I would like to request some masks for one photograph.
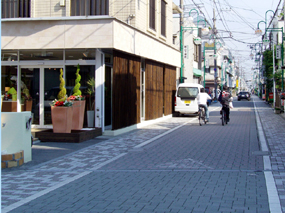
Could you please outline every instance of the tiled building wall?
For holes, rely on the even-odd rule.
[[[127,23],[128,19],[131,16],[129,15],[135,14],[135,1],[137,0],[112,0],[114,1],[110,1],[110,7],[111,5],[110,11],[112,11],[112,13],[110,13],[110,16],[116,17],[118,19],[122,20],[122,21]],[[130,23],[133,27],[134,25],[135,18],[131,19],[129,19],[129,25]]]
[[[31,6],[31,16],[35,18],[40,17],[61,17],[70,16],[70,0],[65,0],[65,5],[64,7],[60,6],[60,0],[45,0],[37,1],[33,0]]]
[[[128,17],[134,13],[135,17],[129,19],[129,24],[142,31],[145,32],[170,45],[172,45],[172,1],[167,0],[166,15],[167,16],[166,21],[166,37],[161,35],[161,2],[160,0],[156,2],[156,30],[151,30],[149,27],[149,0],[121,0],[117,1],[113,0],[114,1],[110,1],[110,11],[113,11],[109,14],[127,23],[128,21]]]

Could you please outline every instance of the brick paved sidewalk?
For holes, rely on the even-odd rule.
[[[275,114],[273,109],[268,104],[261,100],[255,97],[255,103],[257,110],[263,129],[267,142],[270,153],[270,157],[272,172],[280,200],[281,207],[283,212],[285,212],[285,118],[279,114]]]
[[[126,208],[130,206],[123,198],[128,197],[130,192],[135,189],[130,186],[129,192],[118,199],[112,200],[113,193],[107,194],[105,198],[99,190],[109,190],[110,187],[104,188],[107,184],[100,187],[95,183],[104,180],[114,182],[114,189],[119,188],[124,186],[120,180],[130,181],[142,185],[146,191],[159,189],[156,184],[151,182],[157,178],[156,170],[152,175],[149,171],[143,171],[139,172],[126,170],[122,172],[114,170],[108,172],[97,170],[104,167],[126,155],[131,156],[131,151],[159,135],[175,129],[194,118],[184,117],[182,118],[174,118],[107,140],[44,163],[24,169],[14,170],[2,173],[2,212],[7,212],[14,209],[17,212],[16,208],[21,206],[22,211],[25,207],[27,212],[33,212],[30,208],[33,204],[34,210],[40,208],[44,213],[47,208],[51,209],[56,209],[61,212],[71,210],[72,206],[54,206],[56,202],[63,198],[54,191],[62,186],[60,192],[66,193],[66,190],[82,192],[82,187],[88,188],[84,182],[80,185],[79,178],[84,177],[84,180],[88,180],[90,184],[89,203],[93,204],[93,200],[97,201],[96,208],[107,209],[105,199],[111,202],[116,202]],[[208,183],[208,188],[213,193],[217,195],[215,203],[221,202],[220,193],[224,193],[224,190],[213,188],[216,184],[212,184],[207,176],[212,176],[221,181],[218,185],[231,182],[234,178],[237,182],[224,189],[229,193],[233,191],[233,186],[243,183],[247,188],[237,187],[240,194],[236,194],[236,199],[234,203],[223,203],[218,207],[229,213],[233,205],[236,210],[240,208],[240,212],[256,212],[257,205],[266,212],[267,210],[266,190],[264,190],[264,177],[262,173],[251,169],[249,171],[231,170],[233,164],[224,164],[231,167],[223,167],[222,170],[210,171],[206,174],[203,170],[211,170],[213,167],[205,167],[205,165],[187,158],[187,162],[180,162],[180,161],[163,164],[158,172],[164,181],[171,183],[171,175],[180,176],[189,180],[194,177],[195,181],[199,180],[202,185],[197,188],[204,187],[204,183]],[[269,146],[271,153],[272,170],[284,213],[284,183],[285,174],[284,168],[285,148],[282,142],[284,135],[280,135],[270,128],[276,126],[275,130],[279,128],[284,129],[285,120],[279,115],[275,115],[272,109],[264,103],[256,98],[256,104]],[[173,194],[177,193],[176,201],[173,197],[168,198],[168,191],[157,191],[156,194],[165,193],[165,201],[169,199],[174,199],[177,205],[181,202],[186,213],[194,206],[198,207],[192,212],[205,212],[205,208],[204,204],[208,202],[209,194],[206,190],[199,199],[203,200],[192,200],[200,193],[189,190],[194,187],[188,186],[183,191],[180,198],[179,187],[176,190],[173,186]],[[193,173],[186,173],[183,171],[171,172],[165,169],[166,167],[182,169],[177,166],[183,166],[187,169],[192,168],[196,169],[201,167],[201,171],[193,171]],[[132,201],[142,205],[146,202],[152,201],[155,197],[149,197],[149,201],[140,199],[136,195]],[[76,202],[77,208],[88,212],[91,209],[84,209],[86,206],[80,206],[80,202]],[[150,206],[152,210],[166,209],[166,206]],[[212,126],[211,122],[203,128],[217,128],[216,123]],[[65,204],[73,202],[75,197],[70,196]],[[217,206],[212,205],[213,209],[207,212],[217,212]],[[186,194],[192,198],[189,200],[182,200]],[[95,173],[100,175],[100,180],[94,177]],[[168,202],[163,202],[159,205],[168,205]],[[234,124],[230,124],[227,128],[233,128]],[[181,182],[181,187],[185,187],[185,183]],[[233,154],[230,150],[229,157]],[[148,146],[152,146],[157,143],[153,143]],[[195,202],[195,205],[187,202]],[[233,199],[229,197],[229,202]],[[223,128],[224,132],[228,129]],[[260,198],[257,202],[256,197]],[[133,191],[135,194],[139,191]],[[45,200],[48,196],[48,202]],[[247,206],[241,207],[242,204]],[[220,119],[216,118],[216,122]],[[211,164],[210,160],[207,164]],[[140,151],[139,147],[136,150]],[[166,179],[163,177],[170,177]],[[253,169],[258,167],[254,166]]]
[[[184,117],[186,118],[173,118],[162,121],[156,124],[150,125],[141,129],[115,137],[97,144],[89,146],[61,157],[56,158],[34,166],[8,170],[9,171],[2,172],[2,201],[2,212],[7,212],[16,206],[20,206],[23,202],[31,200],[52,190],[96,170],[110,161],[119,157],[130,149],[142,143],[168,131],[179,127],[194,118]]]

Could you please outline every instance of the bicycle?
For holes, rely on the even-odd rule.
[[[223,127],[225,123],[226,124],[227,124],[226,113],[226,112],[222,106],[221,113],[221,117]]]
[[[207,123],[206,119],[206,115],[204,107],[200,106],[199,107],[198,116],[199,116],[198,120],[199,118],[199,125],[202,126],[203,120],[205,125]]]

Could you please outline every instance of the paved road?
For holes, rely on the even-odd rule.
[[[230,116],[231,120],[228,126],[222,126],[219,113],[219,104],[211,105],[210,124],[199,126],[196,118],[190,117],[172,118],[117,137],[96,139],[88,141],[85,148],[61,149],[62,156],[54,159],[37,160],[38,164],[32,164],[16,169],[2,170],[2,212],[167,212],[271,212],[277,212],[278,208],[273,211],[268,191],[268,185],[264,170],[264,154],[258,140],[254,106],[254,102],[236,101]],[[275,147],[277,155],[271,148],[272,171],[275,180],[280,179],[276,183],[282,183],[282,175],[285,176],[281,168],[282,158],[280,149]],[[260,116],[269,117],[261,112],[273,114],[267,106],[255,99],[257,109],[259,104],[267,110],[259,111]],[[284,207],[282,200],[282,186],[277,186],[282,207]],[[40,143],[34,147],[44,146]],[[279,164],[275,169],[274,163]],[[283,145],[280,138],[279,145]],[[272,125],[276,123],[273,119]]]

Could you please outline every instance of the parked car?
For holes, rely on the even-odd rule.
[[[175,111],[178,116],[181,114],[197,114],[198,112],[198,107],[197,96],[200,92],[200,89],[204,87],[203,86],[199,84],[187,83],[182,83],[178,85],[175,96]]]
[[[250,101],[250,93],[245,91],[241,91],[243,92],[239,92],[238,95],[238,101],[242,100],[240,99],[245,99],[249,101]]]

